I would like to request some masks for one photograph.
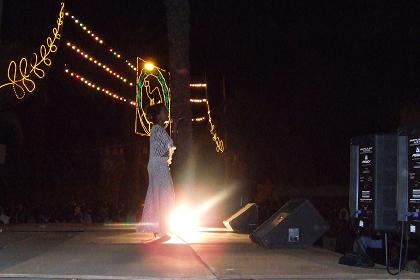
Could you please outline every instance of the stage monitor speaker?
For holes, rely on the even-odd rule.
[[[230,217],[222,222],[227,229],[237,232],[250,232],[256,228],[258,224],[258,209],[256,203],[249,203],[246,205]]]
[[[273,215],[253,232],[250,236],[251,240],[262,246],[270,248],[291,247],[305,247],[313,245],[320,237],[328,231],[329,227],[323,218],[310,202],[305,199],[292,199],[284,205]]]
[[[398,185],[397,196],[398,216],[398,220],[408,222],[408,229],[410,234],[416,235],[420,235],[420,127],[407,127],[399,129],[398,150]]]
[[[397,169],[398,135],[368,135],[361,137],[351,139],[350,156],[350,178],[349,201],[349,208],[352,216],[355,220],[355,226],[361,231],[367,234],[371,234],[378,231],[392,231],[396,230],[397,222],[397,210],[396,206],[397,186]]]

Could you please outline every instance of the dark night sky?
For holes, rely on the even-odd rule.
[[[420,5],[418,1],[205,1],[192,0],[191,5],[191,69],[194,77],[203,76],[206,72],[214,86],[210,96],[222,127],[229,132],[229,147],[249,163],[248,168],[256,174],[280,174],[279,182],[285,181],[303,184],[345,184],[347,180],[349,139],[353,136],[377,132],[394,132],[399,125],[401,115],[416,112],[418,104],[420,52]],[[139,55],[152,58],[165,68],[168,59],[164,5],[159,1],[68,1],[69,8],[114,46],[131,58]],[[128,126],[121,125],[126,108],[109,101],[104,97],[89,97],[88,91],[62,80],[55,88],[61,95],[49,97],[46,107],[58,121],[52,125],[55,137],[72,136],[72,142],[85,142],[76,135],[96,137],[105,136],[119,139]],[[5,0],[2,43],[16,42],[31,46],[45,36],[55,16],[58,5],[53,1],[17,1]],[[222,101],[220,87],[222,76],[226,78],[228,89],[228,119],[221,116]],[[83,37],[70,22],[65,22],[65,32],[74,38]],[[57,57],[57,64],[74,60],[68,51],[62,51]],[[25,110],[34,111],[34,106],[41,97],[33,97],[24,103]],[[74,132],[61,131],[63,123]],[[61,77],[58,70],[51,70],[53,77]],[[80,99],[88,102],[80,106]],[[77,105],[78,113],[73,112]]]

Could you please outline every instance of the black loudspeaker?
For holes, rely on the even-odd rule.
[[[305,247],[313,245],[322,235],[328,231],[329,227],[323,218],[310,202],[305,199],[292,199],[284,205],[272,216],[255,230],[250,236],[251,240],[262,246],[270,248],[289,247]]]
[[[249,232],[253,230],[257,227],[258,223],[258,209],[256,203],[249,203],[246,205],[230,217],[222,222],[228,230],[232,230],[236,232]]]
[[[420,235],[420,127],[407,127],[399,129],[398,150],[398,189],[397,193],[398,217],[398,221],[407,221],[409,233],[415,235]]]
[[[351,214],[356,222],[355,226],[364,233],[368,234],[379,231],[394,231],[397,227],[397,210],[396,206],[397,186],[397,169],[398,135],[369,135],[352,139],[350,151],[350,177],[349,206]]]

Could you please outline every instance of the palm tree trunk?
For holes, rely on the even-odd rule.
[[[178,124],[178,134],[176,137],[176,143],[177,149],[175,157],[175,178],[179,183],[183,184],[192,179],[194,175],[191,153],[192,143],[191,111],[190,104],[190,90],[189,86],[190,80],[189,45],[189,34],[190,30],[189,15],[190,13],[188,0],[164,0],[166,8],[169,49],[169,68],[171,75],[170,83],[171,89],[172,116],[175,120],[183,118],[183,121]]]
[[[2,22],[3,6],[3,0],[0,0],[0,46],[2,42]]]

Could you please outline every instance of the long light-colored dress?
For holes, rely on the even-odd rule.
[[[151,232],[158,233],[163,235],[168,233],[169,228],[169,215],[174,206],[175,198],[172,179],[169,168],[173,152],[175,148],[173,145],[173,141],[164,128],[159,125],[154,125],[151,130],[150,141],[150,148],[148,168],[149,182],[141,223],[137,227],[137,231],[142,232]]]

